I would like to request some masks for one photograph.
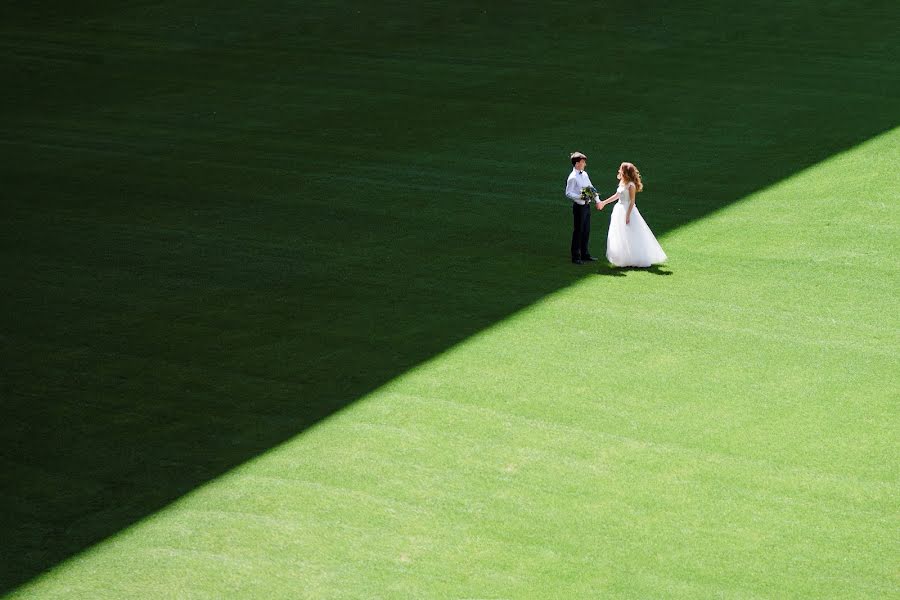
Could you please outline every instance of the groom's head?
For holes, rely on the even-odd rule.
[[[573,167],[574,167],[580,170],[583,170],[586,164],[587,157],[582,152],[575,152],[571,153],[570,157]]]

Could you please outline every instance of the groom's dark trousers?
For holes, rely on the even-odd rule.
[[[571,247],[571,254],[572,260],[587,259],[589,255],[588,244],[590,233],[590,220],[591,216],[590,209],[591,202],[580,205],[574,202],[572,203],[573,215],[573,229]]]

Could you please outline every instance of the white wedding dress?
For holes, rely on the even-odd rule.
[[[629,224],[625,223],[626,212],[630,201],[630,193],[625,185],[621,184],[616,188],[620,196],[612,211],[608,233],[606,256],[613,265],[621,267],[648,267],[654,264],[664,263],[668,258],[639,212],[636,203],[631,212]]]

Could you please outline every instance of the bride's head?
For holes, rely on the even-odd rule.
[[[618,171],[617,178],[624,183],[634,183],[637,191],[643,191],[643,185],[640,173],[634,164],[627,162],[622,162]]]

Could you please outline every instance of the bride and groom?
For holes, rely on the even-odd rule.
[[[567,180],[565,194],[573,203],[573,229],[571,247],[572,262],[576,264],[598,260],[587,251],[590,232],[590,203],[595,203],[597,210],[602,210],[608,203],[617,202],[610,217],[606,255],[609,262],[618,267],[647,267],[665,262],[667,257],[635,205],[636,194],[643,189],[640,173],[632,163],[624,162],[620,165],[617,176],[619,184],[615,194],[601,201],[585,170],[587,157],[579,151],[570,155],[573,169]]]

